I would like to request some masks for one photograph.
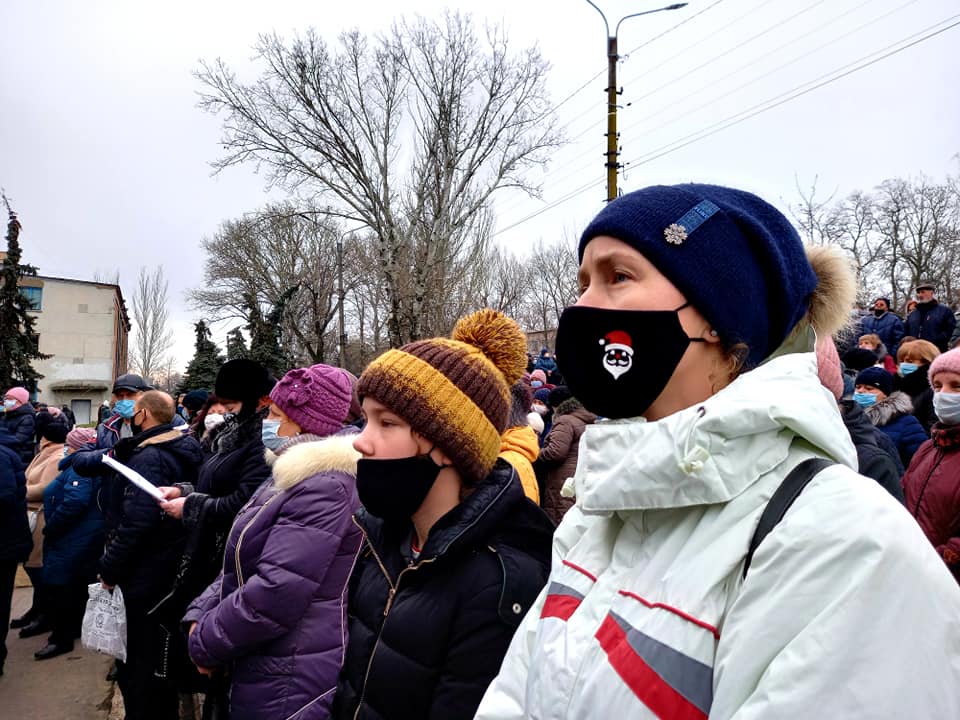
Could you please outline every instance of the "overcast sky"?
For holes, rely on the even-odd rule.
[[[198,83],[192,75],[200,60],[221,57],[244,74],[255,72],[249,63],[257,33],[273,31],[286,36],[312,26],[331,41],[343,29],[380,30],[403,13],[437,14],[445,6],[505,24],[515,48],[537,43],[553,67],[547,81],[570,144],[558,153],[542,175],[543,199],[504,194],[497,200],[498,240],[521,253],[536,241],[575,236],[602,205],[604,191],[606,44],[603,20],[584,0],[449,2],[406,1],[338,3],[301,0],[142,3],[119,0],[5,0],[0,6],[0,181],[21,217],[25,255],[43,274],[84,279],[119,269],[124,294],[130,299],[139,266],[166,266],[180,359],[184,364],[192,354],[191,312],[183,300],[184,291],[201,283],[203,258],[197,244],[224,220],[255,210],[265,202],[265,182],[249,168],[234,168],[213,177],[209,164],[219,153],[220,120],[196,109]],[[620,183],[625,190],[661,182],[708,181],[745,187],[786,208],[797,200],[795,177],[807,187],[817,175],[824,194],[868,190],[887,178],[926,174],[938,180],[960,169],[956,155],[960,149],[960,27],[954,27],[838,80],[836,76],[960,21],[958,0],[694,0],[684,9],[627,20],[620,28],[619,84],[625,88],[620,124],[623,161],[632,161]],[[661,6],[648,0],[597,0],[613,23],[622,15]],[[781,100],[786,102],[729,127],[725,125]]]

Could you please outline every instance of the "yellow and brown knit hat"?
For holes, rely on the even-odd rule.
[[[389,350],[370,363],[359,379],[358,390],[360,397],[370,397],[388,407],[449,456],[468,482],[477,482],[489,473],[496,461],[510,408],[510,386],[522,376],[527,362],[525,335],[515,321],[497,311],[485,309],[459,319],[450,338],[436,338],[414,342],[397,349]]]

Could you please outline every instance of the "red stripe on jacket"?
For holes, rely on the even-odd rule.
[[[612,667],[640,701],[652,711],[657,717],[672,720],[707,720],[708,716],[663,680],[631,647],[624,631],[609,614],[604,620],[595,637],[605,652]]]

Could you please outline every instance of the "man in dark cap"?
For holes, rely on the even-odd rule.
[[[948,307],[940,304],[935,297],[936,287],[933,282],[923,281],[916,286],[917,307],[911,312],[906,321],[905,328],[906,334],[933,343],[943,352],[947,350],[952,335],[957,325],[957,320]]]

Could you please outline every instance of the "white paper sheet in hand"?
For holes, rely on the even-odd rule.
[[[127,466],[104,454],[102,457],[102,462],[115,470],[126,478],[137,487],[158,501],[163,501],[163,495],[160,490],[140,474]]]

